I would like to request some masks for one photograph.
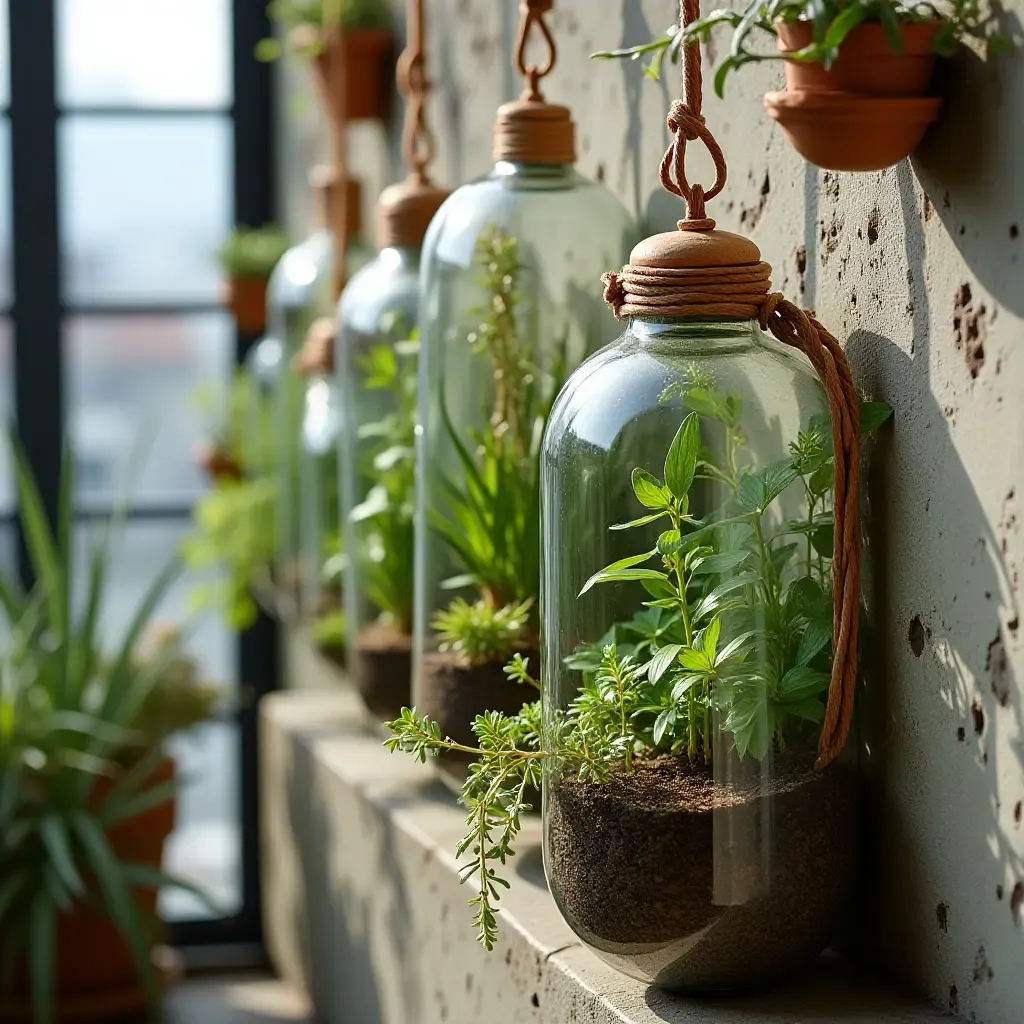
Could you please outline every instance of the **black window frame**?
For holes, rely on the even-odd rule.
[[[155,305],[71,304],[62,299],[58,173],[58,127],[64,115],[136,118],[216,114],[233,120],[234,221],[255,226],[275,221],[275,133],[272,67],[254,59],[255,46],[271,29],[263,4],[247,0],[231,0],[233,98],[229,107],[217,109],[158,108],[83,104],[64,109],[57,102],[56,0],[13,0],[9,3],[12,262],[13,387],[17,429],[37,479],[46,512],[55,523],[66,421],[64,323],[73,314],[131,314],[209,311],[209,306],[193,303]],[[277,686],[279,661],[277,624],[262,613],[255,626],[238,637],[239,708],[233,715],[240,735],[239,818],[241,829],[242,902],[239,914],[225,919],[174,922],[168,937],[174,945],[245,944],[262,942],[260,898],[257,717],[259,698]],[[192,514],[188,504],[139,507],[130,517],[138,521],[183,522]],[[17,548],[20,573],[28,586],[32,582],[27,548],[19,521]],[[235,357],[239,365],[256,339],[236,334]],[[103,513],[94,508],[75,511],[79,523]]]

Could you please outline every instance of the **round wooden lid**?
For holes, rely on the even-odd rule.
[[[381,248],[395,247],[412,248],[421,247],[430,222],[449,194],[449,190],[411,178],[387,188],[381,194],[378,205],[379,223],[379,244]]]
[[[643,240],[632,251],[629,264],[636,266],[671,269],[723,267],[755,265],[761,262],[761,253],[756,244],[744,236],[730,232],[716,230],[702,231],[678,230],[651,236]]]

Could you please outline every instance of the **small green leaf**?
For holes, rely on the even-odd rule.
[[[871,432],[878,429],[893,416],[893,408],[886,403],[882,402],[863,402],[860,407],[860,424],[862,434]]]
[[[716,667],[722,665],[732,657],[740,653],[742,649],[746,647],[757,635],[756,631],[748,631],[735,638],[726,645],[718,655],[716,663]]]
[[[667,556],[672,555],[679,551],[682,545],[680,531],[676,529],[672,529],[663,532],[659,537],[657,545],[657,550],[659,554]]]
[[[665,478],[666,484],[674,496],[680,499],[686,497],[692,485],[701,444],[700,422],[697,413],[691,413],[683,421],[670,447],[665,464]]]
[[[657,521],[668,514],[667,510],[663,510],[639,518],[626,523],[616,524],[608,528],[613,531],[621,531],[644,526]]]
[[[704,557],[696,561],[690,571],[695,575],[717,575],[729,572],[746,562],[750,555],[749,551],[733,551]]]
[[[684,676],[677,680],[673,687],[672,694],[672,699],[678,702],[692,686],[701,682],[704,677],[702,674],[695,674],[691,673]]]
[[[811,534],[811,542],[814,549],[821,556],[827,558],[832,558],[834,553],[834,543],[835,533],[834,526],[824,526]]]
[[[692,648],[682,650],[679,656],[680,661],[683,667],[692,672],[707,674],[713,671],[713,664],[704,651]]]
[[[657,510],[664,510],[670,505],[672,496],[669,490],[665,487],[649,472],[637,467],[632,471],[632,484],[634,492],[637,498],[645,507]]]
[[[720,611],[725,603],[724,599],[736,591],[740,590],[749,585],[756,584],[760,578],[756,572],[744,572],[725,581],[706,594],[693,611],[693,620],[699,621],[714,613]]]
[[[721,618],[715,617],[709,625],[699,634],[700,640],[700,646],[711,665],[716,665],[716,659],[717,647],[721,631]]]
[[[795,666],[787,672],[779,683],[777,695],[780,702],[798,702],[818,696],[829,687],[830,678],[827,674],[805,666]]]
[[[831,640],[833,629],[833,622],[831,616],[821,617],[810,622],[800,639],[796,654],[796,663],[799,667],[808,665],[815,657]]]
[[[671,644],[660,648],[651,660],[648,667],[648,679],[653,684],[657,683],[676,660],[685,647],[681,644]]]
[[[793,459],[787,459],[769,465],[759,473],[744,476],[740,481],[738,495],[741,506],[747,511],[761,513],[789,486],[800,476]]]
[[[670,728],[674,726],[676,718],[676,710],[673,708],[664,710],[658,715],[653,730],[653,738],[655,746],[660,744],[665,734]]]
[[[582,596],[598,583],[620,578],[616,575],[624,570],[626,570],[650,560],[656,552],[650,551],[642,554],[627,557],[612,563],[590,578],[578,596]],[[661,572],[657,575],[665,576]]]
[[[607,570],[598,573],[589,580],[578,596],[582,596],[594,586],[600,583],[637,581],[668,582],[668,577],[665,573],[650,569],[628,568],[611,571]]]

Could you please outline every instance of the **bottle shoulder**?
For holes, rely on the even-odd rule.
[[[338,314],[342,329],[368,334],[377,333],[383,318],[396,315],[410,319],[410,328],[416,321],[419,281],[418,266],[411,261],[386,259],[383,252],[353,276],[339,299]]]

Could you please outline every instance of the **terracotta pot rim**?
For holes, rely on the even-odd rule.
[[[902,53],[893,53],[884,30],[879,22],[864,22],[852,29],[840,50],[847,54],[864,56],[881,53],[897,58],[919,57],[924,55],[939,56],[932,48],[932,43],[944,23],[939,19],[900,22],[900,33],[906,45]],[[813,26],[810,21],[787,22],[779,20],[774,24],[778,33],[777,47],[784,55],[802,48],[812,41]],[[786,42],[783,37],[787,32],[800,35],[803,41],[790,40]]]
[[[254,274],[242,275],[229,275],[227,280],[229,285],[237,283],[260,283],[269,282],[271,275],[258,275]]]
[[[349,29],[340,34],[334,31],[320,33],[325,48],[336,45],[340,37],[346,45],[357,45],[367,48],[378,48],[390,45],[394,37],[393,31],[386,28],[365,28],[361,29]]]
[[[791,119],[844,122],[855,121],[875,122],[930,123],[937,118],[942,102],[940,97],[878,97],[842,92],[781,91],[766,94],[763,103],[771,116],[781,113]]]

